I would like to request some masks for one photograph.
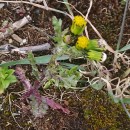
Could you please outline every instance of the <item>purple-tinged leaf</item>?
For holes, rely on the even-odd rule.
[[[25,73],[23,69],[19,67],[16,67],[15,74],[20,81],[23,85],[24,86],[26,91],[23,95],[23,99],[25,99],[29,98],[32,94],[37,100],[39,104],[41,101],[41,96],[38,90],[38,89],[40,86],[41,85],[39,81],[38,80],[34,81],[34,85],[32,86],[29,80],[25,75]]]
[[[15,74],[20,81],[24,86],[26,90],[30,90],[32,87],[32,86],[27,78],[26,79],[25,73],[23,69],[19,67],[16,67],[15,72]]]
[[[26,99],[30,97],[30,95],[34,94],[33,93],[33,89],[31,89],[27,91],[22,95],[22,99]]]
[[[62,107],[59,103],[57,103],[52,99],[46,98],[46,102],[48,106],[49,106],[53,109],[61,109],[64,113],[69,114],[71,112],[66,108]]]
[[[34,83],[33,88],[33,94],[37,100],[39,104],[40,103],[42,102],[41,98],[42,99],[40,94],[38,90],[38,89],[40,86],[41,85],[39,81],[37,79]]]

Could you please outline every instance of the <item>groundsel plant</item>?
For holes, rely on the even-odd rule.
[[[130,118],[130,115],[124,104],[125,103],[130,104],[130,93],[129,89],[130,85],[130,76],[129,78],[130,71],[129,67],[130,63],[130,57],[128,57],[125,53],[129,48],[130,50],[130,46],[129,44],[124,47],[118,51],[119,52],[113,50],[105,41],[101,36],[99,40],[97,40],[98,44],[94,41],[95,43],[90,44],[91,40],[86,36],[83,36],[83,32],[87,22],[85,22],[86,18],[88,22],[88,19],[84,16],[83,16],[81,12],[77,11],[82,15],[80,16],[75,16],[72,22],[71,31],[74,35],[82,35],[77,38],[76,47],[77,49],[82,50],[86,50],[90,52],[87,52],[88,57],[87,64],[83,66],[86,67],[86,71],[84,71],[80,70],[80,71],[88,81],[93,88],[99,90],[103,88],[108,91],[109,96],[113,99],[116,103],[121,102],[123,107]],[[105,49],[108,50],[114,54],[116,53],[114,60],[113,68],[109,69],[100,62],[97,62],[101,60],[101,53],[99,53],[105,50]],[[128,69],[120,76],[122,77],[116,77],[116,74],[121,68],[119,61],[123,61],[122,62]],[[103,53],[103,61],[105,61],[106,57],[105,53]],[[72,40],[71,36],[69,36],[67,35],[68,38]],[[115,73],[115,78],[112,78],[112,77]],[[91,5],[92,6],[92,2],[90,2],[90,7]],[[99,50],[102,48],[103,46],[103,50]],[[90,76],[93,76],[93,78],[90,78]],[[119,53],[123,51],[125,52],[121,53]],[[70,40],[69,43],[70,44],[71,44]],[[88,16],[88,12],[87,15],[85,16]],[[97,45],[100,45],[100,47],[98,46]],[[120,59],[122,60],[117,60]]]

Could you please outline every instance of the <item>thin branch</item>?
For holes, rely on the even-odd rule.
[[[70,16],[74,16],[74,15],[69,5],[68,0],[62,0],[67,3],[65,3],[65,4],[68,10],[68,12],[72,15]],[[60,2],[58,0],[55,1]]]
[[[93,2],[94,1],[90,0],[90,4],[89,8],[85,17],[85,20],[88,19],[88,16],[92,7]],[[85,33],[88,38],[89,38],[88,32],[87,29],[87,25],[85,28]]]
[[[123,107],[129,118],[130,118],[130,114],[125,105],[123,101],[123,99],[120,100]]]
[[[52,11],[55,12],[61,13],[65,15],[66,15],[72,19],[74,18],[69,14],[60,10],[55,9],[50,7],[48,7],[38,4],[25,1],[8,1],[0,0],[1,3],[20,3],[32,5],[39,8]]]
[[[90,0],[90,4],[89,8],[85,17],[85,19],[87,19],[92,7],[93,1],[94,0]]]
[[[18,126],[19,128],[24,129],[21,125],[20,127],[20,125],[17,121],[13,114],[11,106],[12,106],[11,99],[10,95],[11,97],[11,92],[9,95],[9,109],[14,120]]]
[[[47,11],[48,9],[48,4],[47,6],[46,0],[43,0],[43,3],[46,9]]]
[[[123,34],[123,33],[125,22],[127,12],[129,0],[126,0],[126,4],[124,12],[123,19],[122,23],[119,37],[117,45],[117,49],[116,50],[118,51],[120,46]]]

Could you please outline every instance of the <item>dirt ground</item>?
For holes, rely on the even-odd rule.
[[[10,92],[19,92],[23,90],[21,83],[17,83],[10,86],[5,93],[0,96],[0,126],[0,130],[18,130],[22,129],[27,130],[130,130],[130,120],[124,111],[121,105],[113,103],[108,97],[107,93],[103,91],[98,91],[88,88],[84,91],[67,91],[63,98],[62,105],[68,108],[71,112],[68,116],[60,111],[49,109],[46,115],[42,118],[35,118],[30,111],[30,107],[27,101],[21,101],[20,94]],[[4,7],[0,9],[0,27],[5,19],[14,22],[22,18],[28,14],[32,17],[32,21],[28,24],[16,31],[15,34],[22,38],[26,38],[28,42],[27,44],[21,45],[17,42],[13,40],[12,44],[17,47],[37,45],[49,42],[53,48],[53,43],[48,36],[49,35],[53,36],[54,34],[52,23],[52,16],[56,16],[63,20],[63,28],[67,27],[72,22],[69,18],[61,14],[54,12],[48,11],[26,4],[13,4],[7,3]],[[125,5],[121,5],[121,0],[93,0],[93,5],[89,15],[89,19],[97,29],[112,48],[116,49],[118,39]],[[89,0],[68,0],[73,6],[84,14],[86,14],[89,7]],[[127,42],[129,38],[130,32],[130,9],[128,9],[122,42],[120,47],[123,47]],[[0,62],[5,61],[15,60],[24,58],[25,57],[17,53],[12,55],[13,54],[0,55]],[[65,5],[61,3],[58,3],[54,0],[46,0],[49,7],[52,7],[61,10],[65,11],[66,9]],[[50,90],[42,91],[43,96],[45,93],[52,95],[56,94],[56,98],[59,99],[62,92],[59,90],[54,89]],[[30,73],[32,67],[25,65],[19,66],[23,68],[28,72],[26,74],[31,81],[33,81],[33,77]],[[88,24],[88,31],[90,38],[99,38]],[[47,54],[51,54],[51,49],[48,51],[43,51],[38,53],[34,53],[35,56],[39,56]],[[7,44],[12,37],[10,36],[0,42],[0,46],[1,45]],[[38,67],[40,71],[44,71],[44,66],[40,65]],[[109,61],[103,64],[110,64],[110,60]],[[113,57],[108,53],[111,60]],[[78,13],[73,9],[75,15]],[[38,30],[44,30],[45,34],[44,32]],[[14,117],[10,114],[13,113]],[[3,104],[1,109],[2,102]]]

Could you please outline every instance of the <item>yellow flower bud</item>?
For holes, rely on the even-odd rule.
[[[85,28],[87,22],[85,20],[82,16],[75,16],[72,22],[71,31],[73,34],[78,35],[82,34]]]
[[[87,47],[89,43],[89,39],[88,38],[84,36],[80,36],[79,38],[78,36],[78,39],[76,43],[76,48],[79,49],[83,49],[87,48]]]

